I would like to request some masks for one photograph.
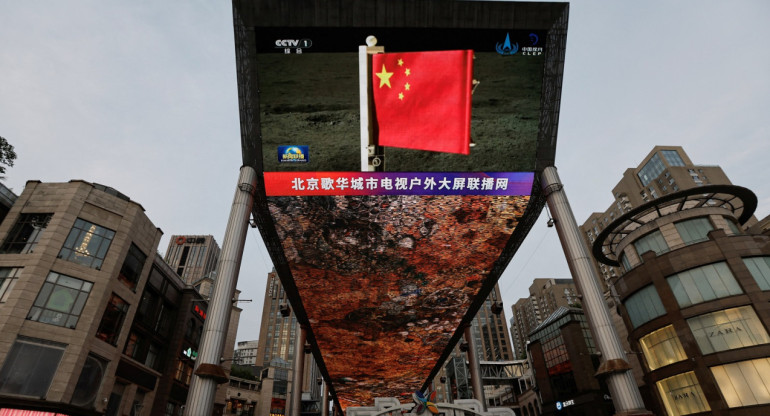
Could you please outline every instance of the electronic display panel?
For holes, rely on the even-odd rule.
[[[462,325],[469,323],[542,208],[539,190],[534,185],[541,164],[551,156],[556,138],[544,133],[544,104],[550,96],[546,72],[548,29],[509,25],[500,28],[352,27],[281,26],[263,16],[263,24],[254,26],[249,70],[256,74],[256,93],[248,110],[258,114],[257,166],[263,175],[254,213],[299,320],[310,327],[308,339],[335,400],[342,408],[372,405],[376,397],[406,397],[425,386],[462,333]],[[372,171],[362,167],[362,116],[369,121],[381,164]],[[358,49],[372,35],[385,52],[372,58],[368,69],[362,76]],[[389,119],[390,107],[409,100],[436,107],[409,110]],[[369,89],[366,98],[370,113],[362,112],[360,90],[363,78]],[[460,90],[461,98],[445,96],[446,90]],[[457,138],[444,133],[457,129]],[[448,85],[460,79],[459,89]],[[550,156],[538,155],[545,147]]]

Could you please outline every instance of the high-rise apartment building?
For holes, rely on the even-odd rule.
[[[513,315],[511,323],[511,333],[516,359],[526,359],[526,345],[531,331],[540,324],[560,307],[573,307],[580,304],[573,279],[536,278],[529,288],[530,297],[520,299],[511,307]]]
[[[509,361],[514,359],[499,286],[496,284],[479,310],[471,323],[471,332],[479,361]],[[457,345],[454,349],[434,379],[433,386],[437,395],[437,401],[444,402],[450,402],[456,399],[465,399],[472,398],[472,390],[470,386],[470,373],[467,362],[467,354]]]
[[[770,270],[770,238],[761,226],[751,227],[757,197],[749,190],[731,184],[719,167],[694,165],[680,147],[657,146],[637,169],[628,170],[615,190],[616,202],[604,215],[593,215],[583,226],[597,260],[616,272],[606,279],[610,302],[622,329],[621,339],[628,341],[629,363],[635,364],[631,357],[640,357],[641,389],[646,404],[657,414],[672,415],[700,414],[719,415],[764,414],[770,412],[770,385],[764,376],[770,368]],[[616,203],[627,196],[628,204],[620,212]]]
[[[302,415],[320,414],[321,397],[321,375],[312,355],[306,352],[303,345],[295,345],[300,328],[293,310],[290,305],[285,291],[277,273],[274,269],[268,274],[255,365],[261,368],[262,389],[257,414],[284,415],[288,410],[288,405],[296,385],[292,379],[292,370],[296,353],[305,355],[304,373],[301,385],[297,390],[302,396]]]

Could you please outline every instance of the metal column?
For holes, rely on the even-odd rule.
[[[571,273],[582,296],[582,305],[597,347],[601,353],[602,362],[596,376],[605,377],[617,415],[652,415],[645,407],[629,365],[626,360],[626,356],[619,338],[612,324],[599,284],[599,279],[591,261],[590,253],[583,240],[555,167],[551,166],[544,169],[542,177],[542,185]]]
[[[295,352],[292,385],[291,399],[288,416],[300,416],[301,410],[301,401],[303,382],[305,356],[305,352],[304,348],[307,334],[304,326],[300,325],[300,329],[297,340],[295,344]]]
[[[257,177],[255,170],[248,166],[243,166],[240,170],[238,185],[233,201],[217,268],[218,272],[214,285],[212,295],[208,305],[207,318],[204,324],[195,371],[191,381],[184,413],[190,416],[212,415],[217,384],[227,381],[227,376],[221,366],[221,360],[224,344],[228,329],[233,302],[233,297],[236,286],[249,223],[249,217],[252,210]]]
[[[323,385],[321,399],[321,416],[329,416],[329,398],[328,400],[329,393],[328,384],[324,380]]]
[[[465,339],[468,344],[468,349],[467,353],[471,375],[471,381],[474,398],[480,401],[483,409],[485,412],[487,409],[486,400],[484,394],[483,385],[481,377],[480,363],[476,354],[475,344],[473,339],[471,326],[469,323],[464,330],[464,335]]]

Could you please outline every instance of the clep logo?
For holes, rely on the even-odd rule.
[[[309,39],[279,39],[275,41],[275,48],[310,48],[312,45],[312,41]]]
[[[300,145],[298,146],[278,146],[278,163],[309,163],[309,151],[307,145]]]
[[[509,34],[507,32],[505,39],[503,43],[497,43],[496,48],[497,52],[502,55],[513,55],[517,53],[519,49],[518,43],[512,44],[510,40]]]

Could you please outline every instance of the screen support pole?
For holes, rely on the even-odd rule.
[[[207,317],[204,324],[196,367],[191,382],[183,415],[193,416],[212,415],[217,385],[228,381],[228,377],[221,365],[222,354],[229,325],[234,293],[237,283],[249,222],[249,218],[253,207],[257,176],[256,172],[251,166],[243,166],[240,170],[239,180],[232,205],[219,260],[217,266],[218,273],[208,305]]]
[[[465,327],[464,332],[465,341],[468,343],[468,351],[466,352],[469,364],[471,376],[471,381],[474,399],[478,400],[481,404],[482,410],[486,411],[487,407],[482,383],[479,359],[472,334],[471,323]]]
[[[359,76],[360,120],[361,150],[361,172],[374,171],[384,171],[384,153],[382,147],[376,145],[376,140],[374,136],[374,126],[372,122],[373,110],[371,95],[371,55],[384,52],[384,47],[380,46],[376,46],[376,38],[370,35],[367,39],[367,45],[359,45]]]
[[[307,331],[305,325],[300,325],[300,330],[295,345],[295,352],[293,368],[292,385],[290,408],[288,414],[290,416],[300,416],[301,412],[301,403],[305,358],[305,344],[307,335]]]
[[[600,288],[597,274],[592,264],[590,254],[582,237],[555,167],[549,166],[544,169],[541,184],[562,245],[569,268],[581,295],[583,308],[597,347],[601,354],[601,363],[596,375],[606,380],[617,415],[653,415],[645,407],[619,338],[612,324],[609,313]]]
[[[329,394],[328,383],[325,381],[323,381],[322,393],[321,398],[321,416],[329,416]]]

